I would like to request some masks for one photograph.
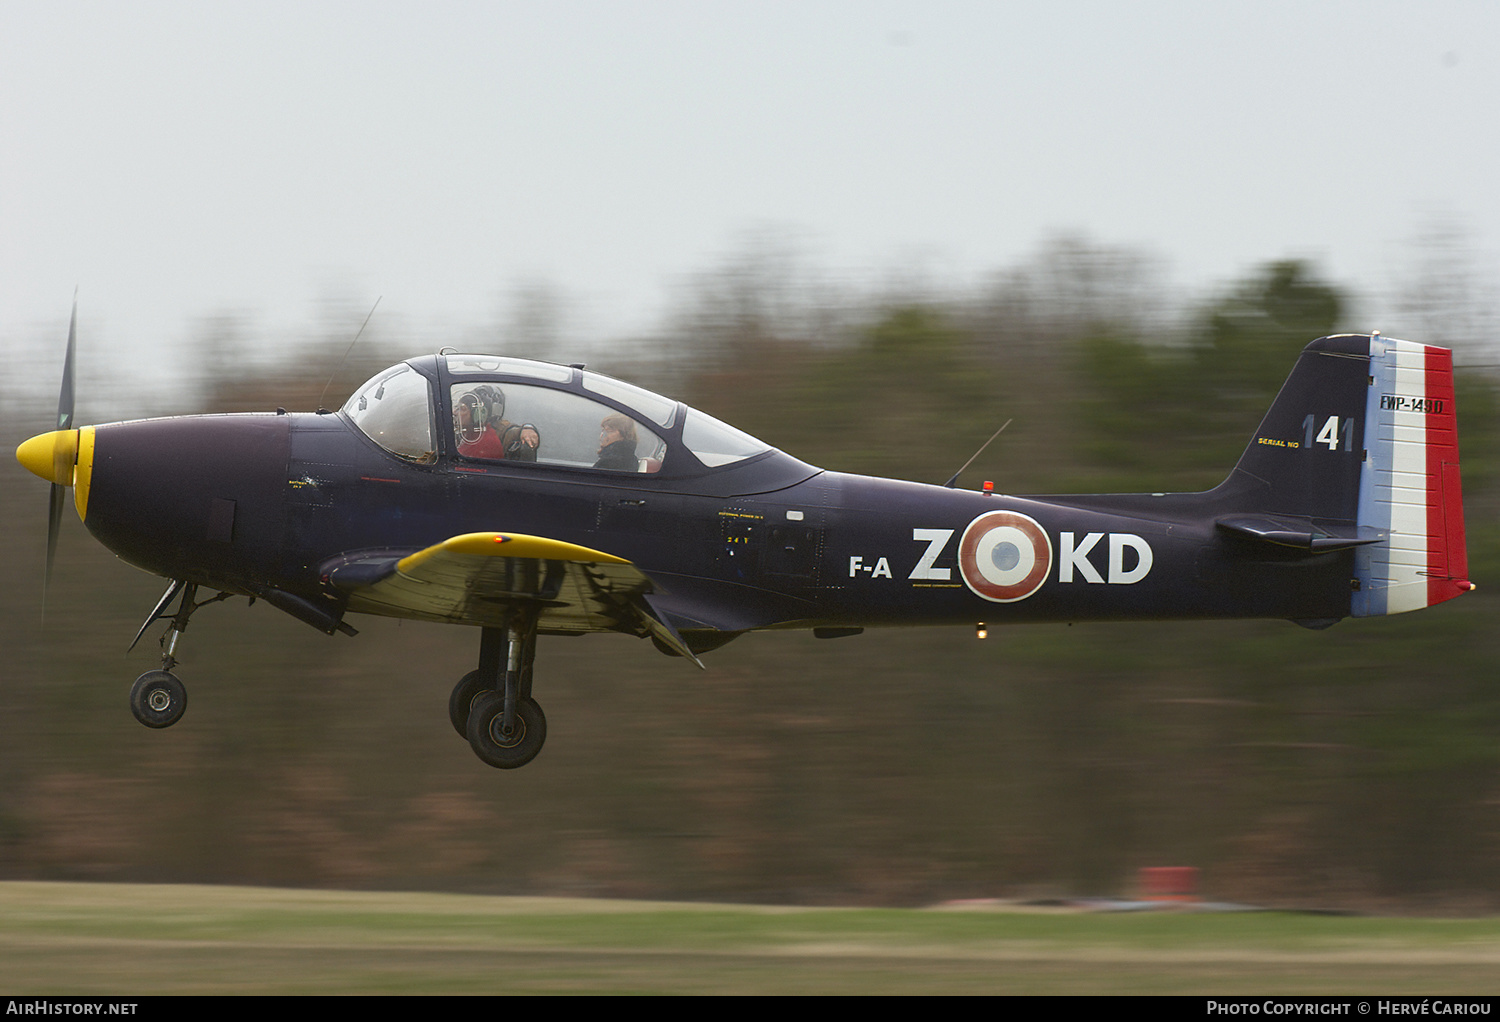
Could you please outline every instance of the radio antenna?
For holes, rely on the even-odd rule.
[[[336,374],[341,370],[354,346],[357,342],[384,296],[379,296],[345,352],[340,362],[330,376],[318,399],[317,406],[318,411],[323,411],[323,399]]]
[[[1009,426],[1013,419],[1008,419],[964,464],[944,485],[947,488],[953,488],[959,477],[986,448]]]

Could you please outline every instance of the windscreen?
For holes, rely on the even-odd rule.
[[[436,460],[430,389],[425,377],[404,364],[378,374],[356,391],[341,410],[364,433],[386,450],[408,461],[429,465]]]

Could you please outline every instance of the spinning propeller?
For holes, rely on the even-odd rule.
[[[50,490],[46,569],[43,598],[43,619],[65,499],[65,489],[73,484],[79,443],[79,432],[73,427],[74,411],[74,375],[77,303],[75,298],[71,319],[55,429],[31,438],[17,448],[17,459],[27,469],[52,483]]]

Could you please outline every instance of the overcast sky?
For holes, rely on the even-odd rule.
[[[328,293],[365,306],[383,295],[380,315],[435,327],[493,322],[515,287],[543,283],[567,297],[580,328],[620,336],[652,325],[681,277],[711,267],[748,232],[767,228],[799,238],[816,263],[875,276],[909,264],[958,287],[1021,259],[1057,231],[1150,250],[1167,260],[1173,279],[1197,287],[1231,279],[1272,258],[1311,257],[1336,281],[1376,294],[1391,284],[1403,242],[1433,215],[1462,221],[1486,251],[1500,240],[1500,2],[999,2],[843,0],[550,0],[546,2],[0,2],[0,342],[11,359],[40,333],[63,331],[75,285],[90,343],[115,358],[176,350],[200,318],[231,311],[292,335]]]

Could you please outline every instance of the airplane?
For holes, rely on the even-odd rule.
[[[411,358],[374,375],[337,411],[197,415],[73,426],[74,308],[56,429],[21,443],[17,460],[51,484],[48,578],[67,486],[84,526],[118,557],[171,582],[135,636],[164,620],[162,667],[139,676],[129,693],[132,712],[148,728],[170,727],[184,715],[187,689],[173,672],[179,638],[198,609],[234,597],[257,598],[328,634],[357,634],[345,618],[358,613],[479,627],[479,663],[452,688],[449,721],[484,763],[507,770],[531,762],[545,743],[546,719],[532,692],[537,636],[622,631],[703,668],[700,656],[753,629],[809,629],[819,638],[850,636],[872,626],[970,624],[982,638],[989,623],[1277,617],[1319,630],[1346,618],[1402,613],[1469,592],[1450,350],[1371,334],[1336,334],[1309,343],[1227,479],[1205,492],[1030,497],[892,479],[820,470],[688,405],[578,365],[451,351]]]

